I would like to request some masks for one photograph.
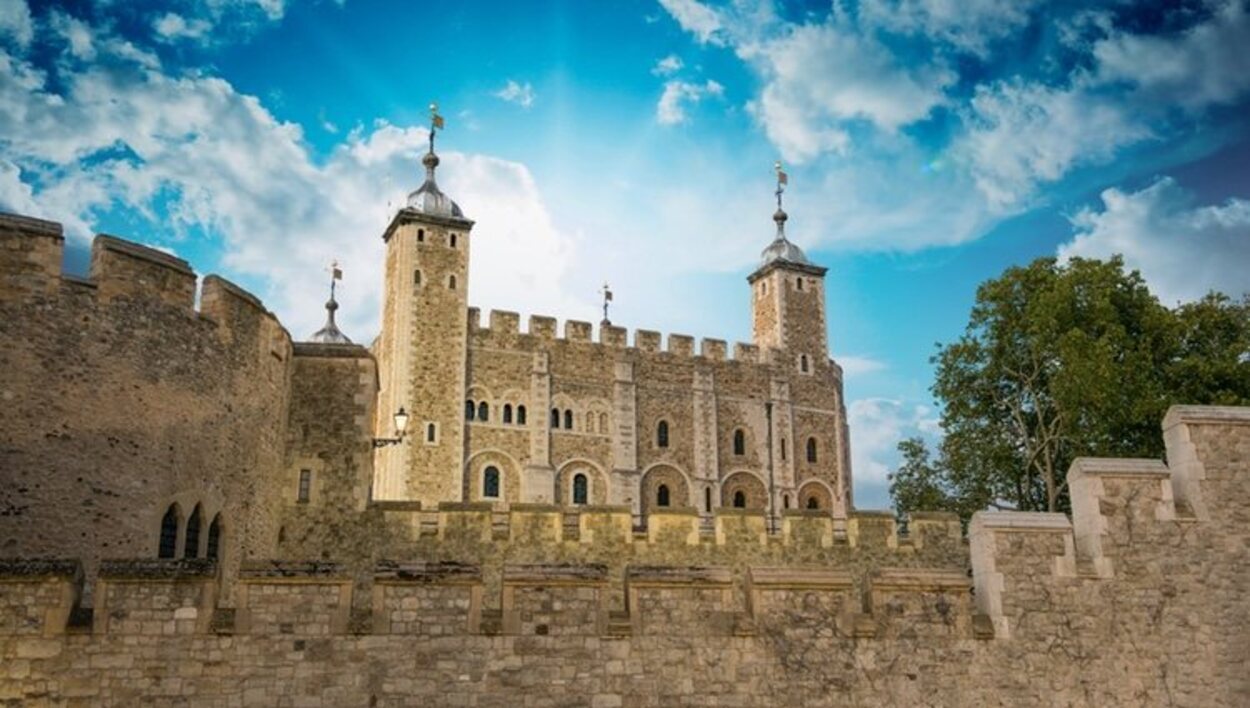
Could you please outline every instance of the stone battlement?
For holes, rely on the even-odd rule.
[[[204,278],[200,290],[200,309],[196,311],[197,278],[189,263],[166,252],[105,234],[96,235],[92,243],[88,276],[84,278],[62,273],[64,242],[61,224],[17,215],[0,213],[0,292],[13,297],[14,301],[51,297],[64,290],[73,295],[86,295],[104,306],[115,300],[125,300],[132,305],[151,305],[183,310],[189,316],[217,324],[219,336],[232,340],[239,329],[252,330],[255,320],[263,319],[281,331],[289,342],[290,338],[275,317],[256,296],[220,276],[209,275]]]
[[[470,307],[468,327],[470,337],[480,346],[512,348],[519,342],[528,342],[538,348],[551,343],[588,345],[605,351],[626,349],[643,354],[667,355],[677,358],[697,358],[712,363],[726,362],[765,366],[789,363],[783,350],[775,348],[760,349],[755,344],[736,342],[730,347],[724,339],[701,338],[696,349],[696,337],[683,334],[668,334],[646,329],[635,329],[632,334],[625,328],[611,325],[598,327],[598,338],[593,337],[595,326],[590,322],[574,320],[565,321],[561,330],[557,318],[532,314],[524,331],[520,327],[521,316],[516,312],[495,310],[490,311],[487,325],[482,325],[480,308]]]

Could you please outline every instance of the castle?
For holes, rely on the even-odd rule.
[[[787,239],[779,197],[774,237],[749,280],[754,342],[728,348],[723,341],[660,334],[592,324],[531,317],[525,332],[512,312],[492,312],[486,327],[466,301],[473,222],[438,188],[432,136],[424,181],[387,226],[382,332],[368,349],[338,330],[332,296],[324,329],[297,342],[258,299],[216,275],[198,279],[182,259],[107,235],[95,237],[87,279],[63,274],[60,225],[13,214],[0,219],[0,703],[29,705],[894,705],[1245,705],[1250,702],[1250,482],[1250,410],[1175,406],[1163,423],[1169,461],[1079,459],[1069,472],[1073,515],[1003,512],[975,514],[967,534],[953,514],[915,513],[903,534],[890,513],[854,509],[841,372],[826,350],[824,272]]]

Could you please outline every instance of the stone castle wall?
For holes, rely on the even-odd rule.
[[[966,547],[947,519],[917,515],[915,538],[898,538],[888,517],[857,515],[839,535],[828,517],[793,513],[780,536],[767,535],[762,515],[719,513],[715,538],[703,538],[694,515],[663,514],[642,539],[630,530],[627,510],[582,513],[573,532],[558,509],[514,509],[501,525],[489,506],[459,505],[434,512],[397,508],[382,510],[414,523],[408,543],[435,542],[457,555],[498,545],[535,549],[616,543],[626,556],[645,546],[670,562],[652,565],[644,555],[618,569],[593,562],[562,563],[547,558],[445,562],[424,552],[374,564],[370,588],[364,590],[339,563],[252,561],[242,567],[232,607],[218,601],[204,568],[187,561],[114,563],[101,572],[111,612],[85,619],[74,612],[78,566],[72,562],[8,561],[0,569],[0,700],[26,704],[377,705],[581,706],[782,705],[1242,706],[1250,700],[1250,602],[1247,598],[1250,489],[1250,409],[1176,407],[1164,422],[1169,464],[1136,460],[1077,460],[1069,473],[1074,515],[993,512],[974,515]],[[740,565],[723,562],[755,545],[813,560],[779,567],[766,554]],[[678,565],[700,555],[709,565]]]
[[[0,214],[0,498],[0,556],[75,556],[93,576],[101,558],[156,557],[162,516],[173,503],[179,511],[178,557],[186,550],[186,527],[197,506],[201,510],[197,555],[205,555],[209,524],[218,518],[220,553],[228,577],[244,555],[271,555],[275,549],[293,349],[287,333],[254,297],[221,278],[210,276],[203,281],[198,312],[195,308],[197,278],[186,262],[155,250],[102,235],[93,242],[89,278],[62,276],[63,239],[59,224]]]

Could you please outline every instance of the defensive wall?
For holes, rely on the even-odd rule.
[[[1172,407],[1163,423],[1168,461],[1078,459],[1067,474],[1073,500],[1072,516],[985,511],[974,515],[965,544],[949,517],[919,517],[909,537],[900,537],[888,515],[853,515],[841,532],[830,519],[794,513],[776,534],[768,534],[762,515],[722,512],[709,535],[693,514],[660,514],[643,535],[633,531],[624,509],[588,509],[571,520],[563,509],[511,508],[503,519],[491,507],[371,508],[394,537],[389,558],[372,561],[367,585],[339,563],[302,559],[245,561],[227,601],[210,561],[112,561],[101,564],[95,606],[87,612],[79,599],[80,566],[72,560],[10,559],[0,565],[0,700],[26,705],[463,705],[467,706],[1116,705],[1243,706],[1250,700],[1250,408]],[[614,546],[627,561],[612,566],[574,549]],[[502,557],[485,549],[512,548]]]

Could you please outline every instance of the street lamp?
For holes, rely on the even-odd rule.
[[[409,420],[409,415],[402,406],[401,406],[393,416],[393,420],[396,433],[396,437],[392,438],[373,438],[372,443],[374,448],[380,448],[389,445],[400,443],[404,438]]]

